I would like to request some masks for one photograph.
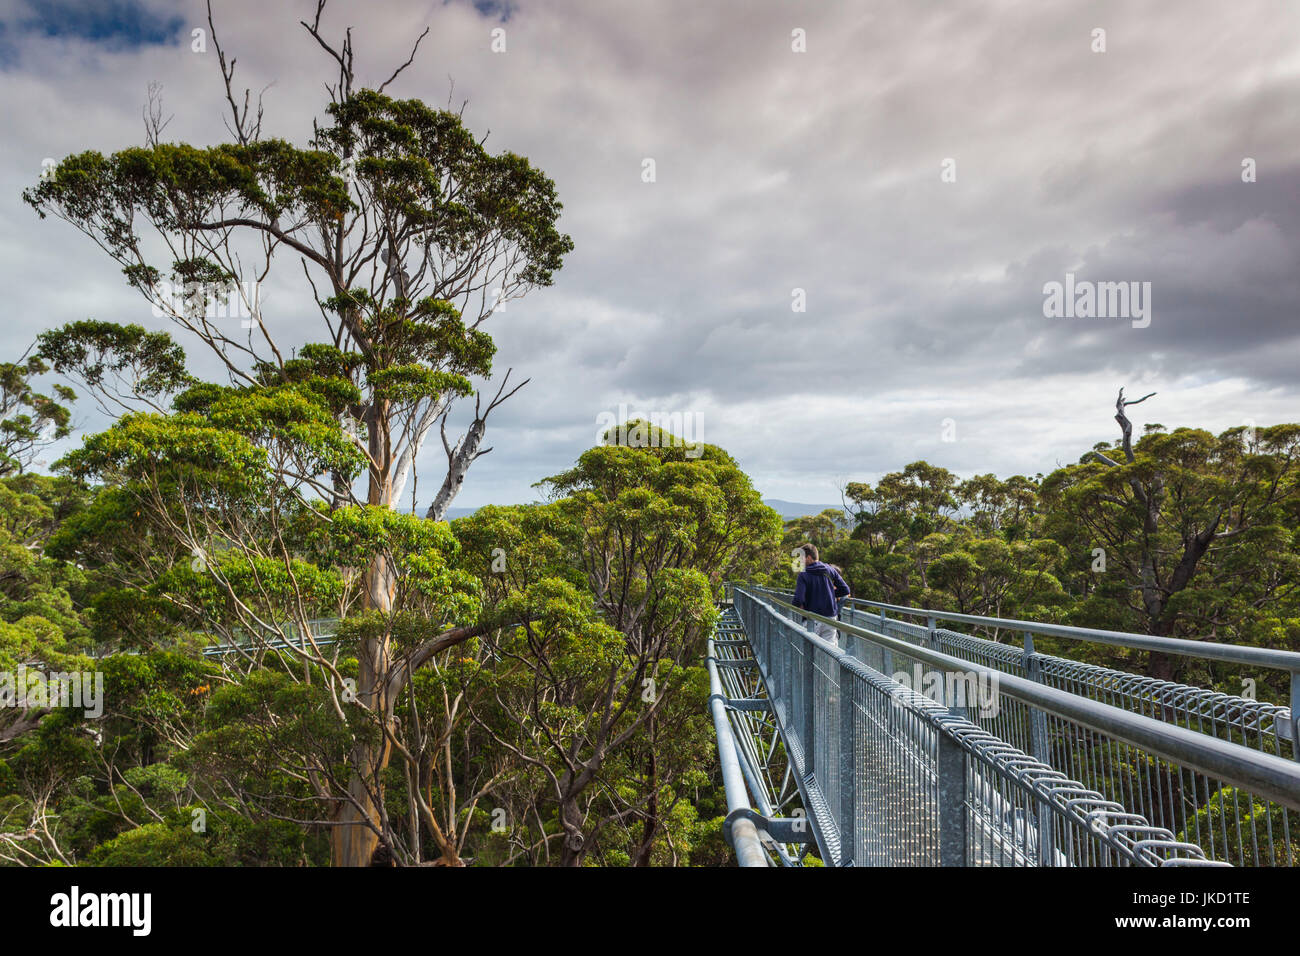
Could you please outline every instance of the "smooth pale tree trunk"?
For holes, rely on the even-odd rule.
[[[358,740],[351,750],[351,773],[348,789],[350,799],[342,802],[336,814],[331,843],[333,866],[369,866],[380,843],[381,815],[377,802],[383,799],[382,777],[391,757],[391,745],[385,735],[379,741]],[[392,668],[391,650],[386,634],[366,640],[361,647],[358,662],[357,699],[385,722],[389,722],[388,678]],[[368,497],[369,505],[388,507],[392,506],[391,453],[387,404],[376,402],[372,413],[367,416],[368,450],[374,463],[371,467]],[[374,557],[364,574],[365,606],[369,610],[391,613],[395,590],[394,573],[387,557],[381,554]]]
[[[429,432],[438,419],[447,408],[448,402],[446,396],[439,396],[436,400],[432,400],[414,424],[412,437],[406,444],[402,454],[394,466],[392,482],[393,488],[391,500],[400,505],[405,489],[406,483],[413,469],[415,460],[423,447]]]
[[[438,521],[443,520],[451,503],[460,491],[465,475],[477,454],[485,434],[485,419],[476,417],[464,437],[454,450],[449,462],[447,475],[426,514],[426,519]]]
[[[334,865],[363,867],[371,864],[380,841],[377,829],[381,829],[381,817],[376,800],[383,800],[382,775],[391,758],[391,748],[386,738],[378,741],[357,741],[351,752],[351,774],[348,787],[349,799],[341,805],[333,832],[332,855]],[[359,663],[357,695],[359,701],[365,701],[382,713],[385,703],[381,698],[385,680],[379,675],[387,673],[388,649],[384,640],[366,640]]]

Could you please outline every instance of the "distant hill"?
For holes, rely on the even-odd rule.
[[[444,520],[452,520],[474,514],[479,508],[478,506],[472,507],[467,507],[449,506]],[[407,513],[414,514],[424,518],[427,511],[427,505],[422,505],[413,511],[406,509],[402,509]]]
[[[764,499],[764,503],[778,512],[785,522],[796,518],[816,515],[827,509],[842,510],[842,506],[838,504],[812,504],[786,501],[779,499]],[[446,519],[451,520],[472,515],[477,511],[479,507],[463,507],[453,506],[448,508]],[[424,509],[420,508],[416,513],[423,514]]]
[[[797,518],[816,515],[827,509],[842,510],[842,504],[812,504],[793,502],[777,499],[764,499],[764,503],[775,510],[781,515],[783,520],[788,521]]]

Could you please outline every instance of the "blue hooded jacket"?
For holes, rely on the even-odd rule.
[[[838,599],[849,596],[850,590],[840,574],[825,563],[817,561],[809,564],[798,574],[794,596],[791,603],[798,607],[819,615],[834,618],[838,612]]]

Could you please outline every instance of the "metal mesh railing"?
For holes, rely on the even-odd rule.
[[[1099,701],[1173,722],[1225,740],[1287,758],[1294,758],[1290,708],[1267,702],[1154,678],[1033,651],[940,627],[933,628],[848,607],[842,611],[842,621],[877,628],[884,633],[1009,673],[1031,676],[1033,666],[1041,682]]]
[[[801,626],[779,598],[736,586],[733,600],[747,635],[825,861],[833,865],[1042,865],[1049,866],[1206,864],[1202,848],[1047,763],[977,723],[979,709],[964,707],[951,686],[938,698],[893,677],[912,663],[959,672],[965,662],[870,632],[839,624],[840,648],[817,637]],[[991,679],[995,671],[981,666],[984,678]]]
[[[279,625],[274,633],[269,631],[254,637],[242,628],[234,628],[233,641],[204,646],[203,653],[206,658],[221,658],[229,655],[248,656],[260,652],[293,648],[306,649],[311,642],[321,647],[334,643],[339,623],[338,617],[308,620],[311,640],[306,640],[299,625],[289,621]]]
[[[1272,800],[1177,761],[1155,757],[1110,736],[1040,712],[1011,699],[991,714],[971,714],[975,723],[1186,840],[1200,845],[1211,859],[1238,865],[1293,867],[1300,858],[1300,824],[1288,803]],[[1280,758],[1293,759],[1290,708],[1134,674],[1033,651],[1031,638],[1023,649],[932,625],[924,626],[853,608],[844,609],[843,620],[1004,673],[1017,675],[1080,696]]]

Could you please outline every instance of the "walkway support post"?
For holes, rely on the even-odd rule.
[[[799,677],[801,689],[799,737],[804,760],[803,775],[807,778],[822,769],[815,765],[815,703],[814,680],[815,674],[814,659],[815,653],[812,645],[805,645],[801,657],[801,664]]]
[[[937,736],[937,759],[936,764],[938,788],[939,843],[939,862],[942,867],[960,867],[966,865],[966,850],[968,842],[966,803],[968,787],[966,755],[960,745],[946,733],[940,732]]]
[[[1294,760],[1300,761],[1300,670],[1291,671],[1290,690],[1291,744],[1291,752]]]
[[[1029,707],[1031,755],[1045,764],[1051,765],[1050,745],[1048,737],[1046,715],[1039,707]],[[1040,800],[1037,810],[1039,866],[1049,866],[1055,850],[1050,809]],[[1026,677],[1039,684],[1043,683],[1041,662],[1035,649],[1033,633],[1026,630],[1023,634],[1023,664]]]
[[[858,679],[850,667],[847,657],[840,660],[838,669],[840,705],[839,719],[840,733],[839,757],[840,827],[840,866],[854,865],[856,837],[859,831],[856,770],[860,762],[856,747],[854,688]]]

